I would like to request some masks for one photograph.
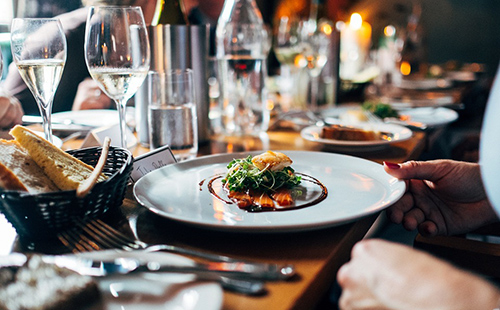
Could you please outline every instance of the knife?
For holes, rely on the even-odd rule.
[[[52,125],[57,125],[68,126],[88,129],[89,130],[96,126],[88,125],[90,124],[81,123],[77,122],[72,119],[67,118],[65,119],[52,119],[51,121]],[[41,116],[28,115],[24,115],[23,114],[22,119],[23,124],[27,125],[34,124],[42,124],[43,120]]]
[[[151,272],[166,271],[164,272],[190,273],[194,274],[197,280],[218,282],[224,289],[239,293],[250,295],[260,295],[266,292],[265,284],[262,281],[253,279],[233,278],[215,273],[205,272],[189,271],[181,266],[177,266],[171,271],[164,264],[162,270],[151,270],[148,268],[134,268],[142,266],[136,259],[126,258],[121,258],[111,261],[101,261],[71,256],[42,256],[44,262],[54,264],[58,266],[72,270],[82,275],[96,277],[103,277],[107,276],[128,274],[136,272]]]
[[[101,277],[119,274],[128,274],[142,272],[158,272],[183,273],[210,276],[210,275],[227,276],[240,279],[267,280],[270,281],[287,280],[295,275],[295,270],[293,266],[289,265],[280,266],[276,269],[272,270],[267,269],[242,263],[215,262],[205,263],[196,263],[189,265],[166,264],[153,261],[143,261],[133,258],[127,257],[123,257],[107,260],[96,260],[82,257],[64,256],[53,256],[51,261],[59,266],[71,269],[83,275]]]

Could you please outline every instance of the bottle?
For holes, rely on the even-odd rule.
[[[216,29],[216,56],[218,64],[221,90],[220,102],[222,131],[226,134],[233,135],[255,135],[267,130],[271,113],[266,105],[266,95],[265,82],[267,75],[266,59],[269,47],[267,42],[268,36],[264,26],[262,16],[254,0],[226,0],[219,18]]]
[[[155,12],[152,22],[152,26],[167,24],[176,25],[187,25],[188,21],[184,6],[182,0],[157,0]]]
[[[412,75],[412,76],[417,75],[426,76],[425,59],[425,51],[423,41],[423,31],[420,23],[420,19],[422,10],[420,3],[418,2],[414,4],[411,15],[409,17],[406,30],[406,36],[401,54],[400,73],[405,76]]]

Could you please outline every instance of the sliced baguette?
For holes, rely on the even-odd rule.
[[[40,167],[33,160],[26,150],[21,147],[17,141],[0,139],[0,187],[9,190],[27,191],[32,194],[34,194],[59,190],[53,182],[48,178]]]
[[[74,157],[58,148],[46,140],[27,128],[19,125],[17,125],[9,132],[23,148],[25,148],[33,159],[44,172],[56,185],[60,190],[73,190],[77,188],[81,182],[88,178],[93,170],[92,166],[86,164]],[[98,181],[103,181],[106,177],[102,173]]]

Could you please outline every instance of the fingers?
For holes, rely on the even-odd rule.
[[[384,168],[387,173],[399,179],[412,179],[427,180],[434,181],[442,177],[444,173],[443,167],[444,161],[439,160],[435,161],[410,161],[403,163],[399,164],[388,162],[384,162]]]
[[[397,224],[401,224],[406,213],[411,210],[414,206],[414,202],[413,195],[411,192],[406,192],[402,197],[402,198],[390,207],[388,208],[386,213],[388,218],[393,222]]]
[[[106,109],[110,107],[112,103],[111,99],[105,94],[101,90],[98,85],[95,81],[89,78],[81,82],[78,87],[77,93],[74,100],[72,110],[102,109]]]
[[[358,242],[353,248],[351,254],[351,261],[342,266],[337,273],[337,280],[342,289],[342,293],[338,304],[341,309],[383,309],[387,307],[384,300],[379,298],[381,294],[376,292],[379,290],[379,285],[384,278],[383,274],[387,271],[386,265],[388,253],[394,254],[394,245],[389,242],[375,239],[369,239]],[[384,286],[381,290],[385,291]]]
[[[413,208],[404,215],[403,224],[403,225],[407,230],[411,231],[417,229],[417,228],[420,224],[424,222],[425,218],[426,218],[424,213],[421,209],[417,208]]]
[[[422,222],[418,227],[419,232],[424,236],[429,237],[437,236],[439,231],[437,226],[434,222],[430,221],[424,221],[426,222]]]

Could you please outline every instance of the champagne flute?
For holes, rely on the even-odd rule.
[[[52,138],[51,115],[53,99],[61,78],[65,63],[67,47],[66,42],[66,38],[59,20],[54,18],[15,18],[12,23],[11,32],[11,48],[15,63],[19,71],[22,78],[27,85],[36,100],[42,116],[45,138],[52,143]]]
[[[295,60],[295,65],[300,68],[306,68],[310,78],[311,87],[310,102],[310,110],[317,113],[318,107],[319,77],[323,69],[327,62],[331,39],[329,36],[328,29],[329,23],[321,24],[317,27],[308,21],[301,22],[299,31],[300,49],[300,53]]]
[[[150,64],[150,50],[146,26],[141,8],[135,7],[100,6],[90,8],[87,20],[85,38],[85,60],[91,76],[106,94],[115,101],[119,114],[121,141],[121,146],[127,149],[125,111],[127,102],[137,91],[142,84],[148,72]]]

